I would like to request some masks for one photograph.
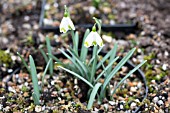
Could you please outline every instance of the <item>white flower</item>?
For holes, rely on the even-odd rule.
[[[94,45],[95,47],[97,44],[101,47],[104,46],[103,41],[100,36],[96,31],[91,31],[90,33],[86,38],[84,44],[85,47],[89,47]]]
[[[68,30],[75,30],[74,24],[73,23],[70,18],[70,17],[67,16],[67,17],[64,16],[60,24],[60,32],[66,33]]]

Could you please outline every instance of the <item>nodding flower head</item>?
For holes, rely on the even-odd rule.
[[[94,25],[91,32],[89,34],[86,38],[84,44],[84,46],[88,48],[89,47],[95,45],[93,46],[100,45],[98,46],[103,47],[104,46],[103,41],[100,36],[96,31],[96,29],[95,25]]]
[[[63,17],[61,22],[60,25],[60,32],[66,33],[68,30],[75,30],[75,29],[74,25],[69,16],[69,13],[67,8],[65,5],[65,8],[64,17]]]

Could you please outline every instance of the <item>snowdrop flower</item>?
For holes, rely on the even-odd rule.
[[[84,46],[88,48],[89,47],[95,45],[93,46],[99,45],[100,47],[104,46],[103,41],[100,36],[96,31],[96,29],[95,25],[94,25],[91,32],[90,33],[86,38],[84,44]]]
[[[65,7],[65,11],[64,16],[60,24],[60,32],[66,33],[68,30],[75,30],[75,29],[74,25],[69,16],[69,15],[66,5]]]

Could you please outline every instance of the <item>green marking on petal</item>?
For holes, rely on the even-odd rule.
[[[68,28],[71,30],[72,29],[70,25],[68,25]]]
[[[100,44],[101,48],[103,46],[103,42],[101,42]]]
[[[89,47],[89,43],[87,42],[86,42],[83,44],[87,47]]]
[[[97,42],[95,41],[94,40],[92,44],[95,46],[97,45]]]
[[[62,32],[66,33],[66,31],[63,27],[62,29],[61,27],[60,32]]]

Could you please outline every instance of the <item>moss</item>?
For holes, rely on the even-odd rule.
[[[10,67],[12,63],[11,55],[10,54],[5,52],[6,51],[0,50],[0,64],[4,64],[6,67]]]
[[[29,89],[25,86],[22,86],[21,91],[23,92],[27,92],[28,90]]]
[[[151,53],[147,56],[144,56],[144,60],[147,60],[148,62],[155,58],[155,53]]]

